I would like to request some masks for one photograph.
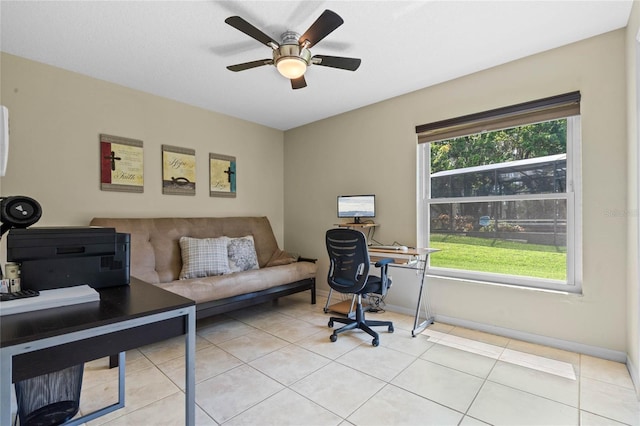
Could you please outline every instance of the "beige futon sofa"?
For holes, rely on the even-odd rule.
[[[315,281],[317,267],[314,261],[297,261],[279,248],[267,217],[227,217],[220,218],[93,218],[91,226],[111,227],[131,235],[131,275],[137,278],[194,300],[196,304],[197,318],[213,315],[267,301],[298,292],[310,290],[312,304],[316,304]],[[237,239],[248,236],[253,238],[257,260],[256,268],[237,272],[228,272],[220,275],[183,279],[179,279],[183,266],[180,242],[180,237],[190,237],[196,239],[225,237]]]

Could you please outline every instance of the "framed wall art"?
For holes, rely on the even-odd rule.
[[[101,190],[139,193],[143,192],[144,185],[143,166],[143,141],[104,134],[100,134],[100,161],[101,179],[100,177]]]
[[[236,157],[210,153],[209,155],[210,177],[210,197],[236,197],[236,178],[237,174],[236,167]]]
[[[176,195],[195,195],[196,189],[196,162],[194,149],[184,148],[167,145],[162,145],[162,193]]]

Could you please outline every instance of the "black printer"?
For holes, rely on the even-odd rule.
[[[114,228],[88,227],[39,227],[23,229],[11,229],[7,236],[7,261],[20,263],[21,287],[26,289],[43,290],[81,285],[88,285],[94,288],[100,288],[124,285],[128,285],[130,280],[130,235],[125,233],[116,233]]]

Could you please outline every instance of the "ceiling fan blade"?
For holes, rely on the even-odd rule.
[[[361,63],[361,59],[357,58],[340,57],[332,56],[318,55],[312,56],[312,62],[314,65],[318,65],[353,71],[357,70]]]
[[[291,79],[291,84],[293,90],[303,88],[307,86],[306,81],[303,74],[303,76],[300,77],[296,79]]]
[[[240,31],[244,33],[265,45],[272,48],[277,48],[280,44],[274,40],[270,37],[242,18],[238,16],[231,16],[225,20],[226,23]]]
[[[344,23],[343,19],[333,11],[326,9],[320,16],[299,39],[300,46],[301,45],[308,41],[308,48],[312,47]]]
[[[273,59],[262,59],[254,61],[233,65],[227,66],[228,70],[236,72],[245,70],[265,65],[269,65],[273,64]]]

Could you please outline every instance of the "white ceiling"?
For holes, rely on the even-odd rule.
[[[283,130],[295,127],[517,59],[627,26],[632,0],[570,1],[181,1],[1,1],[0,5],[0,47],[2,51],[143,91]],[[362,58],[362,66],[354,72],[318,66],[311,66],[306,75],[308,87],[294,91],[272,65],[235,73],[227,70],[225,66],[271,57],[271,49],[224,23],[228,16],[239,15],[276,40],[286,29],[303,33],[325,9],[331,9],[342,17],[345,23],[310,50],[315,54]]]

